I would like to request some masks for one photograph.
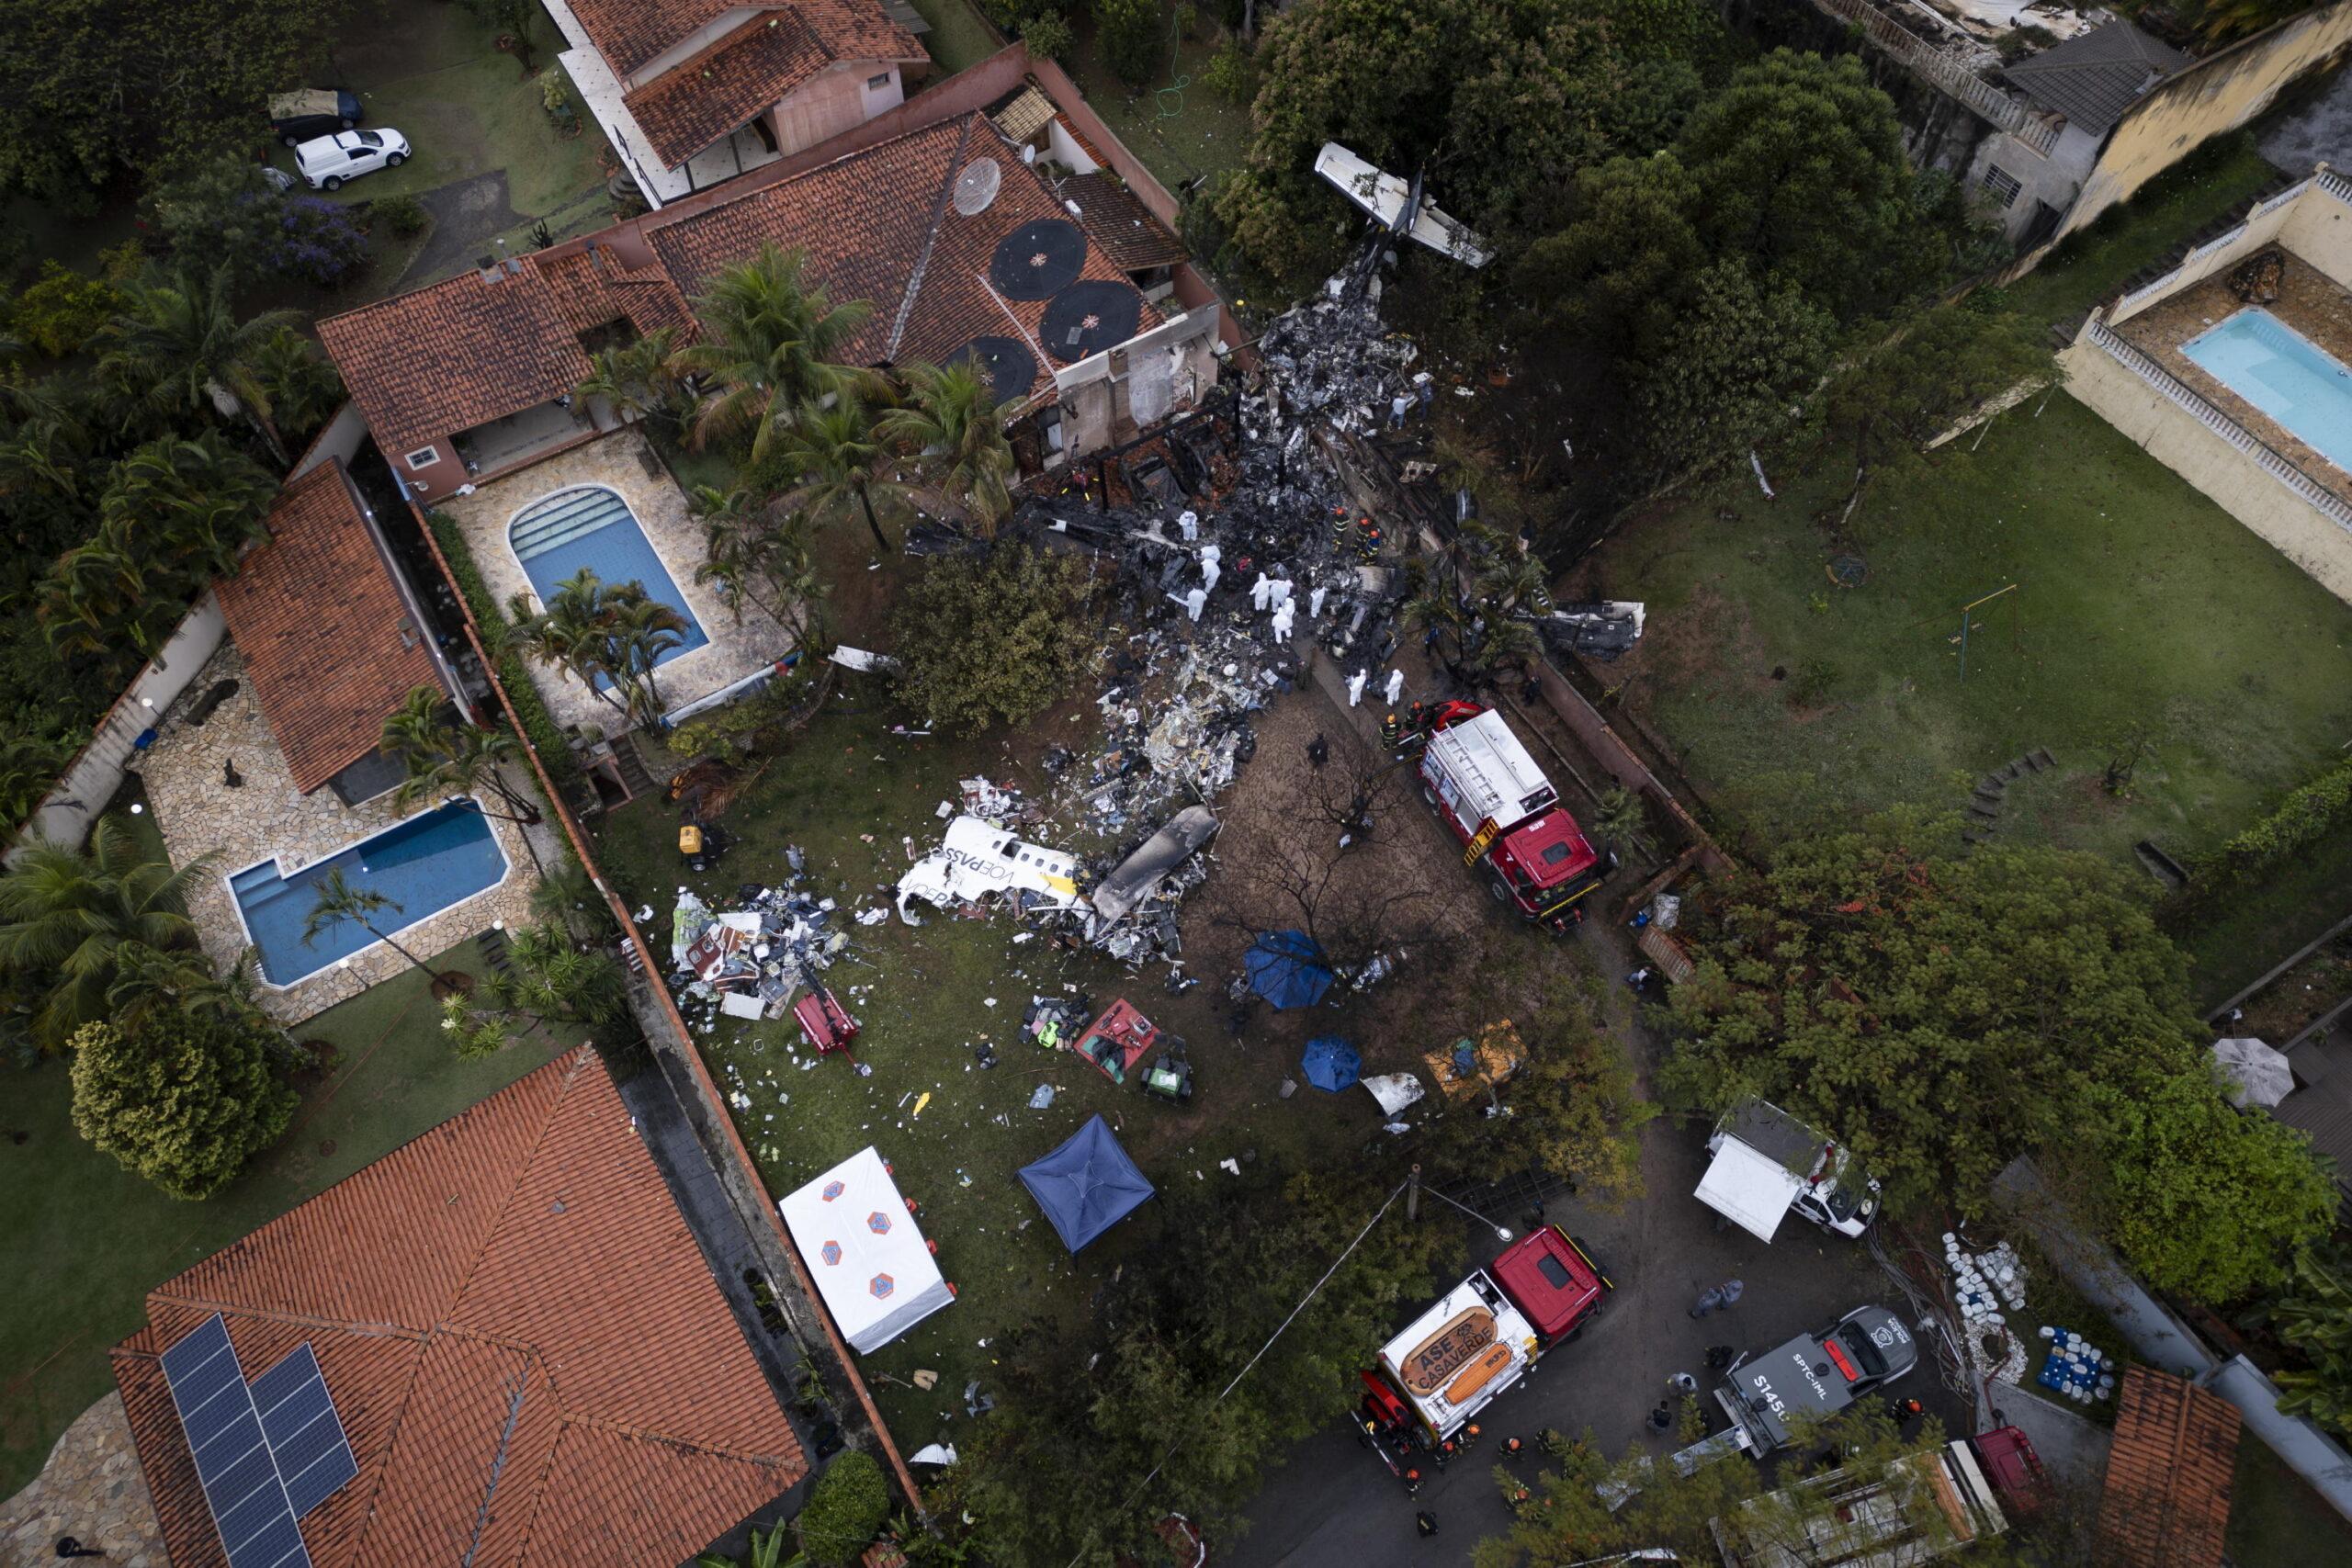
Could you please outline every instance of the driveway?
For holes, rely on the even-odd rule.
[[[1468,1461],[1430,1475],[1412,1499],[1341,1421],[1299,1445],[1248,1509],[1254,1525],[1242,1538],[1213,1543],[1215,1561],[1238,1568],[1385,1568],[1386,1563],[1467,1563],[1480,1538],[1505,1530],[1510,1519],[1491,1476],[1500,1438],[1552,1427],[1572,1434],[1589,1429],[1610,1453],[1635,1445],[1661,1456],[1679,1446],[1672,1435],[1652,1435],[1645,1420],[1676,1372],[1689,1371],[1711,1388],[1704,1352],[1714,1344],[1761,1351],[1870,1301],[1903,1309],[1902,1298],[1860,1244],[1843,1241],[1792,1217],[1769,1247],[1691,1198],[1705,1164],[1703,1127],[1662,1118],[1643,1130],[1644,1195],[1613,1211],[1574,1199],[1554,1203],[1544,1216],[1587,1242],[1618,1287],[1601,1318],[1493,1407],[1481,1423],[1491,1440]],[[1953,1433],[1973,1429],[1969,1404],[1942,1384],[1931,1359],[1898,1385]],[[1632,1014],[1629,992],[1615,993],[1616,1030],[1646,1078],[1661,1053],[1658,1039]],[[1593,921],[1579,932],[1604,974],[1623,975],[1632,966],[1624,933]],[[1731,1277],[1745,1281],[1739,1304],[1702,1321],[1687,1312],[1701,1292]],[[1442,1205],[1425,1205],[1421,1223],[1478,1226]],[[1441,1523],[1434,1541],[1417,1537],[1415,1509],[1427,1508]],[[1483,1232],[1472,1256],[1485,1262],[1506,1245]],[[1493,1220],[1523,1235],[1532,1214],[1496,1213]],[[1344,716],[1369,724],[1365,708]]]
[[[454,274],[489,250],[491,239],[526,221],[510,204],[506,174],[502,170],[494,170],[421,193],[417,198],[432,217],[432,231],[401,280],[401,288],[417,287]]]

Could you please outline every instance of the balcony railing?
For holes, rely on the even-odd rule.
[[[2062,126],[2031,115],[2016,100],[1982,79],[1961,58],[1909,31],[1864,0],[1815,0],[1821,8],[1860,28],[1873,44],[1939,90],[2038,153],[2047,156],[2056,141]]]
[[[2323,485],[2303,469],[2276,451],[2163,367],[2158,362],[2100,321],[2093,321],[2087,326],[2088,340],[2167,397],[2340,526],[2352,532],[2352,504]]]

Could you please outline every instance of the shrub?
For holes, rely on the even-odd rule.
[[[48,358],[63,358],[80,352],[122,306],[120,292],[104,279],[83,276],[51,259],[43,261],[38,280],[17,299],[11,316],[16,331],[22,339]]]
[[[1254,96],[1256,88],[1256,70],[1252,58],[1238,39],[1229,39],[1214,55],[1203,73],[1203,83],[1209,90],[1236,104],[1248,105]]]
[[[313,196],[288,198],[279,213],[277,235],[265,261],[270,271],[281,276],[299,278],[330,288],[345,281],[367,262],[367,238],[360,230],[349,207]]]
[[[1100,41],[1106,62],[1120,77],[1134,85],[1147,83],[1162,65],[1163,12],[1159,0],[1092,0]]]
[[[1057,61],[1066,60],[1074,43],[1074,35],[1069,22],[1059,16],[1041,15],[1025,20],[1020,24],[1019,34],[1033,57],[1041,56]]]
[[[271,1062],[272,1030],[257,1019],[157,1012],[128,1032],[108,1021],[86,1025],[74,1035],[72,1120],[78,1134],[175,1198],[197,1200],[209,1196],[233,1179],[252,1156],[281,1136],[292,1117],[298,1097],[278,1080]]]
[[[1199,14],[1197,6],[1187,0],[1182,0],[1174,8],[1175,27],[1179,34],[1185,39],[1196,39],[1199,35]]]
[[[1016,724],[1042,711],[1090,669],[1097,653],[1094,634],[1080,619],[1091,585],[1085,568],[1067,558],[1043,556],[1024,547],[999,547],[978,568],[963,560],[934,561],[906,590],[893,623],[895,643],[904,667],[900,694],[933,728],[972,735],[1001,722]]]
[[[1838,680],[1839,671],[1835,662],[1818,657],[1803,660],[1788,689],[1788,700],[1792,705],[1801,707],[1816,707],[1827,697]]]
[[[430,217],[416,197],[403,194],[379,199],[370,207],[371,219],[381,223],[396,237],[410,238],[422,231]]]
[[[584,788],[584,780],[567,737],[548,713],[525,660],[518,654],[499,649],[508,625],[473,560],[459,527],[447,514],[437,512],[427,514],[432,533],[486,644],[492,649],[499,682],[505,692],[526,738],[560,795]]]
[[[797,1521],[802,1548],[817,1563],[831,1565],[850,1563],[876,1537],[889,1509],[888,1487],[880,1466],[871,1456],[854,1450],[842,1452],[816,1482]]]

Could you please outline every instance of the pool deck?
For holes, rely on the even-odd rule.
[[[2184,344],[2245,308],[2219,276],[2197,284],[2130,318],[2117,329],[2120,334],[2156,359],[2170,372],[2337,496],[2352,503],[2352,475],[2239,396],[2181,352]],[[2352,295],[2290,252],[2278,299],[2265,306],[2278,319],[2341,363],[2352,364]]]
[[[247,939],[227,877],[274,854],[288,874],[428,807],[393,808],[389,795],[346,808],[328,787],[300,795],[232,643],[225,643],[158,725],[158,739],[137,765],[172,862],[181,866],[209,852],[219,858],[190,891],[190,910],[207,955],[224,972],[245,949]],[[510,926],[528,923],[535,873],[516,824],[486,818],[510,863],[505,879],[494,887],[393,934],[401,945],[424,956],[438,953],[503,919]],[[356,995],[407,966],[404,957],[379,942],[353,956],[349,970],[333,967],[283,987],[261,987],[262,1006],[288,1026]],[[186,722],[194,702],[221,680],[237,680],[241,687],[198,728]],[[243,783],[240,788],[224,788],[225,763],[232,761]]]
[[[794,647],[790,635],[763,612],[748,605],[740,623],[728,613],[712,587],[695,581],[695,570],[703,559],[703,527],[688,509],[685,496],[637,431],[622,430],[483,485],[472,494],[448,498],[439,507],[458,523],[486,584],[502,606],[532,587],[508,540],[507,530],[517,513],[553,492],[574,485],[601,485],[618,492],[626,501],[710,642],[661,664],[656,678],[664,701],[673,709],[767,669]],[[551,665],[533,661],[533,671],[549,710],[560,725],[586,724],[610,735],[620,716],[579,680]]]

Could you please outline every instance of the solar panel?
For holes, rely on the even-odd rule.
[[[311,1562],[297,1522],[358,1473],[356,1461],[311,1347],[305,1343],[249,1384],[244,1381],[222,1317],[217,1314],[163,1353],[161,1362],[214,1521],[232,1568],[310,1568]]]
[[[262,1427],[296,1517],[302,1517],[357,1474],[356,1463],[326,1387],[312,1348],[305,1343],[254,1381],[252,1389]]]

